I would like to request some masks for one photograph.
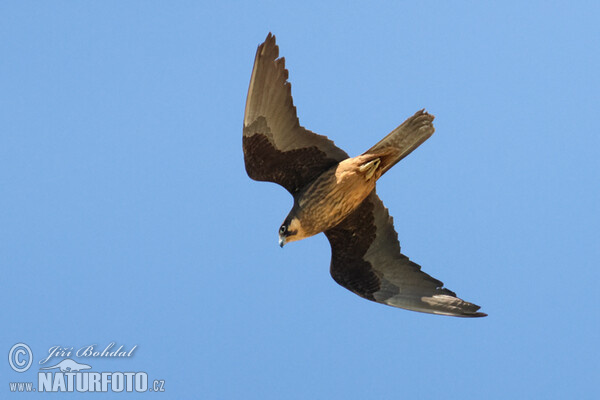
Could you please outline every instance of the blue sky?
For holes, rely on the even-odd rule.
[[[397,398],[503,399],[507,398],[596,398],[599,366],[599,310],[600,140],[596,118],[600,105],[599,6],[593,2],[419,2],[219,2],[47,2],[7,1],[0,4],[0,246],[2,321],[0,348],[6,355],[15,343],[27,343],[33,352],[33,368],[23,373],[14,372],[5,358],[0,369],[2,398],[48,396],[10,393],[8,382],[37,381],[39,362],[53,345],[77,349],[88,345],[137,347],[131,358],[74,358],[101,371],[146,371],[150,379],[165,380],[165,393],[118,394],[128,398],[268,399]],[[279,249],[276,231],[292,205],[290,194],[274,184],[253,182],[245,174],[241,146],[243,111],[255,50],[271,30],[287,63],[301,124],[330,138],[351,155],[360,154],[421,107],[435,115],[436,134],[379,180],[378,192],[394,217],[403,252],[464,299],[480,304],[490,317],[472,320],[418,314],[366,301],[337,285],[329,275],[330,247],[323,234]]]

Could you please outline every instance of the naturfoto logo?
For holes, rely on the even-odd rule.
[[[48,349],[47,354],[38,363],[37,382],[33,379],[27,381],[9,382],[10,392],[157,392],[165,392],[165,381],[161,379],[150,380],[147,373],[143,371],[132,372],[131,370],[125,369],[96,372],[87,360],[95,358],[111,359],[110,358],[126,359],[133,356],[138,346],[128,347],[121,345],[117,347],[114,341],[105,346],[94,344],[79,347],[53,346]],[[10,367],[17,373],[25,373],[32,365],[34,354],[30,347],[24,343],[17,343],[10,349],[8,359]],[[83,358],[86,362],[78,362],[73,358]]]

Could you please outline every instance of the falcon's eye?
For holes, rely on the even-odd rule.
[[[282,225],[280,228],[279,232],[282,234],[284,234],[286,231],[287,230],[285,225]]]

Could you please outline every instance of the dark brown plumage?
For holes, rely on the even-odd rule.
[[[277,182],[293,194],[294,204],[279,231],[280,245],[324,232],[331,244],[332,254],[330,272],[336,282],[366,299],[393,306],[421,312],[466,317],[479,317],[487,315],[478,311],[479,306],[459,299],[453,292],[443,287],[443,283],[420,270],[420,266],[414,263],[401,253],[392,218],[375,192],[376,180],[433,134],[433,116],[422,110],[416,113],[362,155],[351,158],[326,137],[313,133],[300,126],[292,100],[291,89],[283,58],[279,58],[275,37],[269,34],[264,43],[258,47],[249,88],[244,120],[243,146],[246,171],[253,180]]]

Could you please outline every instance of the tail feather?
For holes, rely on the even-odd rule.
[[[380,173],[383,174],[398,162],[409,154],[431,136],[435,130],[432,123],[435,117],[424,110],[420,110],[396,128],[380,141],[363,154],[380,154],[381,158]]]

